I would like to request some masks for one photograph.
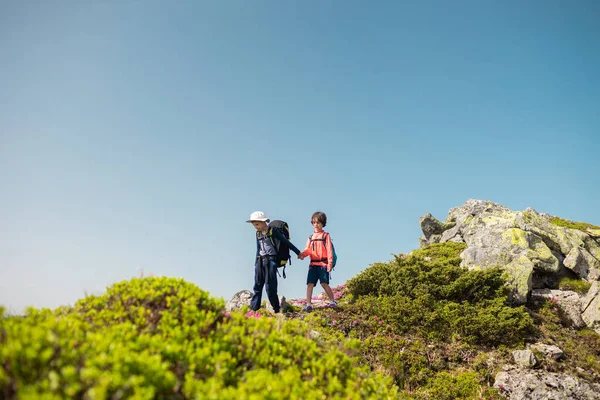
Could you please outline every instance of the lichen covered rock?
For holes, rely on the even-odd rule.
[[[429,214],[421,218],[421,225],[425,238],[421,238],[421,247],[432,243],[454,241],[463,242],[468,246],[461,255],[462,261],[461,265],[473,269],[485,269],[493,267],[503,267],[508,275],[507,279],[512,290],[512,300],[519,305],[527,301],[533,288],[542,288],[555,285],[568,268],[575,276],[588,281],[600,279],[600,246],[597,227],[584,223],[577,223],[542,213],[530,208],[523,211],[513,211],[502,205],[488,201],[469,199],[464,204],[449,211],[446,222],[442,223]]]
[[[511,400],[541,400],[554,399],[587,400],[600,399],[600,385],[567,375],[563,374],[532,370],[526,371],[516,368],[512,368],[501,372],[496,375],[494,387],[500,390],[502,394]]]

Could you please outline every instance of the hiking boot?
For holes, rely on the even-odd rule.
[[[328,305],[328,307],[337,307],[338,305],[336,301],[331,301]]]
[[[309,312],[310,312],[314,309],[313,308],[311,304],[309,304],[305,305],[302,309],[302,311]]]

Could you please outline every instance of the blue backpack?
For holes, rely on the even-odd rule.
[[[332,271],[335,267],[337,262],[337,255],[332,241],[332,246],[333,256]]]

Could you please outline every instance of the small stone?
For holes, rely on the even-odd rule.
[[[515,363],[521,366],[526,367],[532,367],[536,365],[537,361],[534,354],[531,350],[517,350],[512,353]]]
[[[538,343],[533,345],[532,344],[531,348],[538,351],[546,356],[546,357],[551,358],[557,360],[561,358],[564,354],[564,352],[558,347],[554,345],[547,345],[542,343]]]

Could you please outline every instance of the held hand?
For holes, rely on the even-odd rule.
[[[302,260],[306,257],[305,256],[303,253],[300,253],[298,256],[299,259]]]
[[[327,266],[327,272],[330,273],[332,269],[331,266]]]

